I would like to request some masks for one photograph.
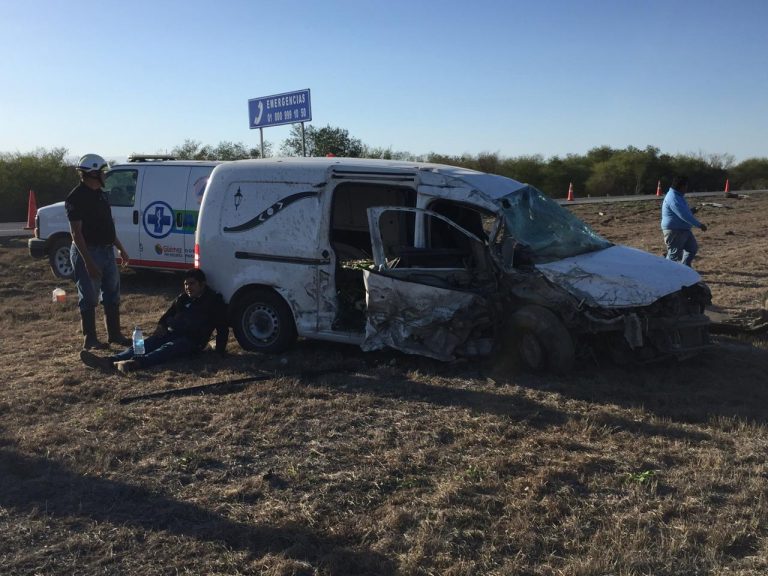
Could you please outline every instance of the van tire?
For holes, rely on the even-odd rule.
[[[291,309],[279,294],[269,289],[254,289],[237,298],[233,306],[230,320],[236,338],[243,349],[253,351],[268,353],[279,353],[291,347],[297,339],[296,327]]]
[[[74,277],[74,270],[71,261],[70,256],[71,238],[60,237],[52,241],[49,251],[49,264],[54,275],[59,278],[70,279]]]
[[[559,374],[564,374],[570,371],[573,367],[575,359],[575,348],[569,332],[556,315],[548,309],[537,305],[527,305],[515,312],[512,316],[511,323],[513,350],[517,360],[522,366],[531,371],[538,372],[548,371]]]

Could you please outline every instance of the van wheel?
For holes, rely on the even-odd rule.
[[[528,305],[515,312],[511,320],[513,351],[520,363],[529,370],[539,372],[548,370],[555,373],[562,374],[566,373],[572,369],[575,359],[575,351],[573,341],[568,331],[556,315],[551,311],[541,306],[535,305]]]
[[[70,257],[71,240],[63,238],[59,238],[53,242],[49,254],[49,264],[54,275],[59,278],[64,278],[68,279],[73,277],[74,272]]]
[[[275,291],[260,289],[250,292],[237,299],[232,312],[232,324],[234,333],[241,347],[246,350],[270,353],[278,353],[290,347],[295,342],[297,335],[292,313],[285,301]]]

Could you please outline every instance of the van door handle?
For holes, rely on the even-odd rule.
[[[133,212],[133,224],[136,225],[138,224],[138,212],[139,211],[135,210]]]

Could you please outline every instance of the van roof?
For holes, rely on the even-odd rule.
[[[324,182],[330,170],[335,167],[360,173],[375,172],[380,176],[390,173],[395,174],[411,173],[415,177],[418,173],[422,174],[421,181],[426,180],[424,172],[439,175],[445,178],[462,180],[472,187],[495,199],[509,194],[528,185],[503,176],[448,165],[411,161],[356,158],[322,157],[285,157],[261,159],[240,160],[223,163],[217,169],[218,173],[229,172],[232,176],[239,172],[248,172],[256,167],[266,171],[281,172],[288,168],[302,172],[304,181],[318,184]]]

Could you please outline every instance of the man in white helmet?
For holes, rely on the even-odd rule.
[[[78,162],[77,169],[81,182],[66,198],[65,205],[73,241],[70,253],[78,295],[82,330],[84,337],[83,349],[105,348],[96,335],[95,310],[100,300],[103,304],[108,341],[126,346],[131,341],[121,334],[119,309],[120,299],[120,276],[114,254],[114,247],[118,249],[123,264],[127,264],[129,257],[116,234],[110,205],[102,189],[107,162],[97,154],[85,154]]]

